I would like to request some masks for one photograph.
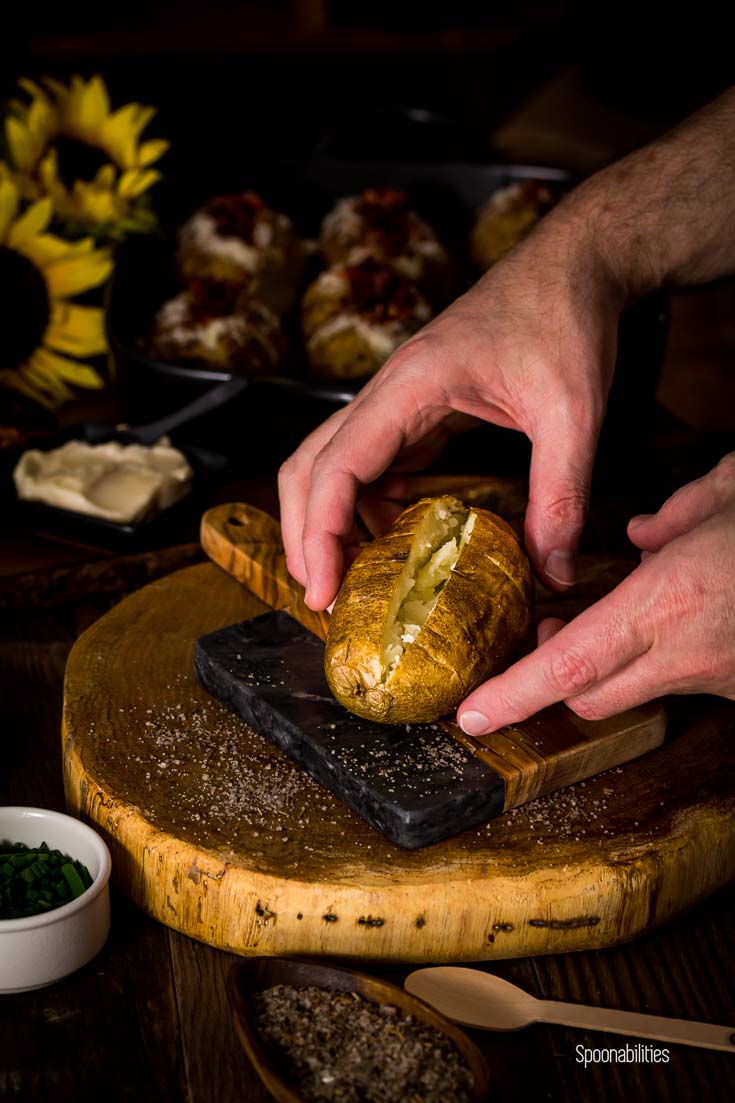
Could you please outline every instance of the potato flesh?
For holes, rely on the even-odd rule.
[[[439,500],[428,512],[417,531],[391,603],[382,642],[383,681],[387,681],[395,671],[406,649],[414,643],[427,619],[434,608],[464,546],[470,537],[477,514],[463,507],[453,508]]]

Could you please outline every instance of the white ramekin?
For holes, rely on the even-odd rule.
[[[93,958],[103,946],[108,936],[110,916],[109,898],[110,854],[105,842],[91,827],[68,815],[47,809],[16,806],[0,806],[0,843],[21,843],[35,848],[43,842],[85,865],[92,879],[92,884],[81,896],[51,911],[25,918],[0,920],[0,993],[20,992],[46,986],[74,972]]]

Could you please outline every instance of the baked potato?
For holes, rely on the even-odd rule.
[[[282,318],[294,304],[306,263],[306,251],[289,218],[284,214],[269,207],[256,192],[246,191],[240,194],[213,196],[181,226],[178,233],[177,265],[180,277],[186,283],[196,280],[236,283]]]
[[[225,369],[244,374],[277,371],[285,353],[286,343],[279,319],[273,311],[236,285],[212,281],[198,280],[162,305],[156,316],[151,332],[143,347],[152,357],[165,363],[191,363],[216,369]]]
[[[532,579],[529,562],[509,524],[487,510],[469,508],[452,496],[421,500],[404,511],[388,532],[363,549],[348,571],[334,605],[325,650],[325,673],[334,697],[355,714],[380,723],[431,722],[453,710],[481,682],[505,668],[528,631],[531,617]]]
[[[454,263],[432,228],[410,207],[405,193],[389,187],[366,188],[361,194],[340,199],[323,220],[320,237],[321,248],[329,266],[349,266],[358,264],[367,257],[372,257],[378,264],[392,266],[404,277],[418,284],[424,294],[436,305],[443,305],[450,295],[454,274]]]
[[[542,217],[553,205],[552,193],[544,182],[535,180],[516,182],[493,193],[479,211],[470,236],[470,256],[477,269],[484,273],[528,235]]]
[[[302,325],[311,374],[319,376],[338,378],[361,378],[375,374],[394,351],[432,318],[431,306],[418,287],[389,266],[379,264],[368,257],[357,265],[331,268],[321,273],[306,291],[301,308]]]

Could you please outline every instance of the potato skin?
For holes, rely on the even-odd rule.
[[[325,674],[334,696],[353,713],[381,724],[431,722],[453,710],[477,685],[506,667],[530,627],[533,582],[529,562],[509,525],[489,511],[476,509],[475,527],[416,642],[406,649],[393,675],[381,684],[381,641],[391,599],[418,525],[435,499],[424,499],[404,511],[390,530],[363,550],[348,571],[332,612],[325,651]]]

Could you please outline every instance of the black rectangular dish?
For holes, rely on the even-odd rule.
[[[172,535],[188,526],[195,529],[199,516],[208,503],[209,496],[227,472],[228,461],[223,455],[196,446],[177,443],[176,447],[184,454],[193,472],[192,484],[187,494],[162,512],[134,523],[121,523],[33,501],[20,500],[15,495],[11,476],[8,472],[6,516],[16,529],[32,531],[71,543],[114,550],[129,551],[161,546],[172,541]],[[83,424],[69,429],[55,437],[47,439],[37,446],[39,451],[48,451],[72,440],[104,443],[97,427]]]
[[[324,644],[284,611],[268,613],[247,622],[221,629],[195,641],[195,672],[201,685],[298,763],[305,770],[395,844],[410,849],[427,846],[477,825],[502,813],[505,789],[503,778],[436,724],[393,725],[368,722],[349,712],[334,699],[324,677]]]

